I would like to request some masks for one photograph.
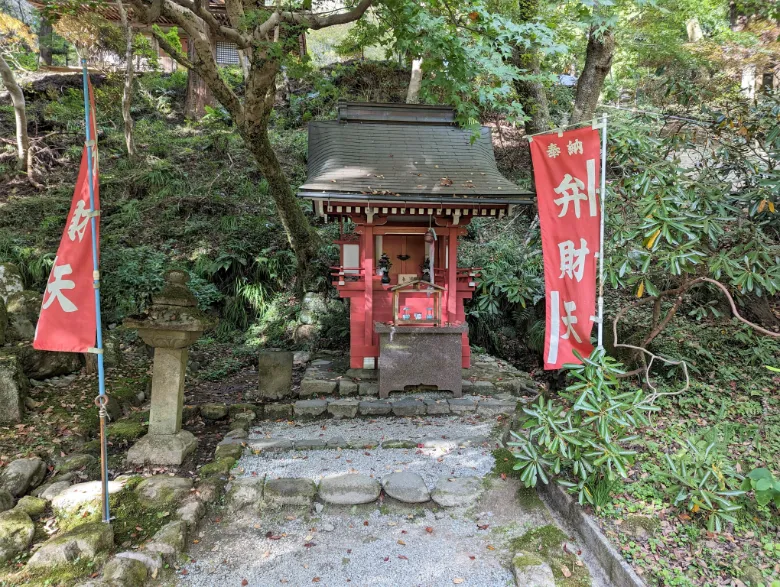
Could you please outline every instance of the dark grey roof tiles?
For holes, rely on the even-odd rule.
[[[475,141],[471,131],[452,126],[414,123],[370,123],[326,121],[309,123],[309,147],[308,178],[298,191],[302,197],[316,197],[316,192],[332,194],[421,196],[505,199],[510,202],[521,196],[527,200],[529,194],[502,176],[496,166],[489,129],[484,127]]]

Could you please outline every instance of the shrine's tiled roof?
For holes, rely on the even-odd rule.
[[[308,161],[308,177],[297,194],[303,198],[346,197],[351,200],[410,198],[417,200],[477,200],[498,203],[531,203],[533,194],[519,187],[501,175],[496,166],[489,128],[483,127],[475,141],[472,131],[455,126],[446,108],[400,105],[350,105],[357,114],[346,116],[340,107],[340,121],[311,122],[309,126]]]

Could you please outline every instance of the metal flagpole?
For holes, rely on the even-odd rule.
[[[597,349],[603,350],[603,300],[604,278],[604,239],[605,217],[606,172],[606,154],[607,132],[607,115],[603,113],[601,129],[602,133],[601,140],[601,170],[600,193],[600,206],[601,210],[600,221],[599,269],[598,313],[598,334],[597,338],[598,342]]]
[[[107,414],[106,407],[108,400],[105,391],[105,381],[101,317],[100,306],[100,279],[98,249],[97,223],[96,218],[100,212],[95,210],[93,148],[97,139],[92,137],[87,63],[86,59],[82,58],[83,87],[85,111],[88,176],[90,207],[90,218],[93,270],[93,283],[95,300],[96,320],[96,348],[91,350],[96,353],[98,369],[99,393],[94,402],[99,406],[100,429],[103,522],[109,523],[110,517],[108,494],[108,479],[107,450],[105,428]]]

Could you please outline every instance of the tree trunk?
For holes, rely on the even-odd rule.
[[[17,154],[17,164],[19,169],[25,171],[29,171],[28,164],[29,139],[27,129],[27,122],[25,101],[23,93],[6,61],[0,56],[0,77],[8,90],[11,97],[14,108],[16,124]]]
[[[184,110],[185,117],[193,119],[200,119],[206,114],[205,107],[213,105],[213,97],[209,88],[203,78],[194,71],[188,70],[187,86]],[[190,60],[196,60],[197,56],[191,39],[188,43],[188,56]]]
[[[408,104],[415,104],[419,103],[419,92],[421,87],[422,77],[422,59],[414,59],[412,62],[412,68],[410,80],[407,93],[406,102]]]
[[[131,159],[136,157],[136,150],[133,133],[133,120],[130,112],[131,108],[134,73],[133,48],[133,31],[128,21],[126,11],[121,0],[117,0],[117,5],[120,15],[122,28],[126,38],[126,49],[125,53],[126,67],[122,101],[122,112],[124,124],[124,133],[128,155]]]
[[[524,123],[526,134],[531,134],[548,131],[551,125],[548,103],[545,89],[540,81],[527,79],[516,79],[513,84],[521,105],[525,114],[529,117]],[[531,75],[538,75],[540,71],[540,62],[538,52],[517,46],[513,49],[512,58],[512,64],[520,70]]]
[[[615,49],[615,42],[614,31],[608,29],[599,37],[592,28],[590,32],[583,71],[578,81],[574,107],[572,114],[571,124],[577,124],[593,118],[600,94],[606,77],[609,73]]]
[[[52,25],[46,18],[41,17],[38,34],[39,42],[39,49],[41,61],[48,66],[52,66],[52,50],[51,46],[52,38]]]
[[[275,153],[268,137],[266,124],[262,122],[254,124],[248,123],[239,126],[239,131],[253,155],[263,176],[269,184],[269,192],[274,202],[281,222],[297,258],[299,283],[301,287],[308,277],[310,262],[316,253],[319,242],[303,212],[295,196]]]

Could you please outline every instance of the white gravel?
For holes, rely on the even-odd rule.
[[[356,586],[365,587],[442,587],[460,584],[469,587],[501,587],[515,585],[510,571],[502,565],[500,549],[493,546],[496,537],[488,530],[479,530],[475,521],[469,519],[437,518],[429,511],[414,519],[401,513],[384,515],[375,509],[363,515],[323,514],[317,519],[271,521],[259,518],[244,518],[234,521],[225,529],[203,531],[200,542],[189,551],[196,562],[185,565],[187,575],[179,575],[177,581],[181,586],[202,587],[247,585],[253,587],[286,585],[298,587],[315,584],[330,587]],[[274,540],[265,537],[269,531],[280,539]]]
[[[250,431],[250,439],[279,438],[294,440],[342,437],[347,441],[357,439],[369,439],[380,442],[384,440],[433,438],[452,439],[479,436],[488,436],[496,424],[496,417],[473,416],[432,416],[413,418],[379,418],[375,420],[359,419],[330,420],[310,423],[288,422],[264,422]]]
[[[444,449],[377,449],[364,450],[317,450],[270,453],[242,456],[234,473],[246,476],[267,474],[270,478],[289,477],[303,477],[318,481],[326,476],[342,473],[358,473],[379,479],[391,473],[405,471],[419,473],[431,490],[439,476],[461,477],[470,476],[484,477],[493,467],[494,461],[490,450],[482,448]]]

